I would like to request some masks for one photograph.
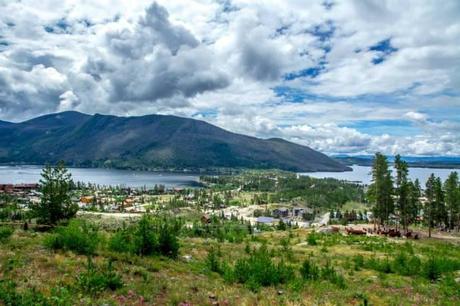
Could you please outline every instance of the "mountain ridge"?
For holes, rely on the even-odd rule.
[[[349,168],[321,153],[307,147],[278,138],[263,139],[231,132],[204,121],[170,115],[118,116],[97,114],[91,115],[73,111],[50,114],[17,123],[0,123],[0,163],[53,163],[61,159],[75,166],[131,168],[140,169],[160,169],[175,168],[179,169],[200,168],[276,168],[284,170],[308,172],[321,171],[345,171]]]

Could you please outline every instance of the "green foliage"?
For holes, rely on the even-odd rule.
[[[310,259],[306,259],[302,264],[301,268],[300,269],[300,274],[304,280],[310,280],[315,281],[313,280],[318,280],[320,276],[320,268]]]
[[[340,288],[345,288],[346,286],[345,280],[343,276],[331,265],[330,261],[327,261],[326,265],[322,268],[320,274],[322,279],[327,280],[336,285]]]
[[[239,243],[243,242],[246,237],[251,234],[252,230],[252,225],[248,222],[244,222],[237,220],[230,220],[214,218],[211,218],[211,223],[207,224],[203,224],[196,222],[193,224],[191,228],[187,228],[183,230],[184,234],[192,237],[215,238],[220,242],[228,241],[234,243]]]
[[[252,251],[249,257],[237,260],[233,268],[227,267],[222,270],[227,280],[244,284],[253,291],[257,291],[261,287],[286,283],[295,278],[294,269],[282,261],[278,263],[273,262],[271,255],[266,246],[262,245],[260,248]]]
[[[42,294],[38,292],[33,288],[20,292],[17,290],[17,286],[13,281],[0,279],[0,303],[3,305],[19,306],[40,305],[49,305],[46,298]]]
[[[94,265],[90,257],[88,257],[87,270],[81,273],[77,276],[77,283],[81,290],[90,294],[95,295],[105,290],[109,289],[113,291],[122,287],[123,287],[123,282],[121,277],[118,273],[114,271],[113,266],[111,261],[108,261],[106,266],[99,268]]]
[[[364,265],[364,257],[361,255],[356,255],[353,257],[354,269],[354,270],[359,271]]]
[[[406,276],[418,276],[427,278],[428,280],[435,281],[441,278],[443,273],[449,273],[460,269],[460,260],[455,260],[440,256],[431,256],[426,260],[421,260],[418,256],[401,252],[392,258],[388,257],[384,259],[380,259],[373,257],[364,261],[363,266],[366,268],[375,270],[384,273],[393,273]]]
[[[279,171],[246,171],[239,175],[203,176],[199,178],[204,182],[213,184],[213,188],[220,190],[227,190],[239,188],[241,187],[243,191],[251,191],[262,192],[262,194],[256,195],[252,201],[255,204],[261,204],[269,202],[287,202],[299,199],[315,207],[334,208],[341,206],[349,201],[361,201],[363,197],[363,187],[357,184],[350,183],[334,179],[318,179],[307,176],[297,176],[291,173]],[[259,211],[256,216],[263,213]],[[270,193],[268,197],[267,193]]]
[[[213,246],[208,252],[208,254],[206,260],[206,266],[213,272],[218,272],[218,273],[222,272],[218,256],[218,252]]]
[[[316,246],[318,244],[317,239],[318,241],[318,236],[316,232],[312,231],[314,232],[309,233],[307,237],[307,241],[308,245],[312,246]]]
[[[154,218],[148,215],[144,215],[138,223],[132,226],[123,228],[113,235],[109,242],[109,249],[116,252],[125,252],[135,254],[142,256],[156,255],[163,255],[173,258],[177,257],[179,249],[178,235],[182,224],[180,220],[169,218]]]
[[[53,168],[49,166],[45,167],[42,172],[42,178],[40,181],[42,195],[40,204],[35,206],[34,207],[34,212],[39,222],[44,224],[53,225],[57,224],[60,220],[69,219],[75,216],[79,206],[72,202],[70,193],[72,184],[71,175],[65,167],[63,162],[59,162],[57,166]]]
[[[387,223],[390,215],[394,210],[394,204],[392,196],[393,194],[393,184],[391,172],[388,165],[387,158],[380,153],[375,153],[374,163],[372,169],[372,183],[369,187],[367,194],[367,196],[371,203],[375,204],[374,209],[374,214],[381,224]]]
[[[0,242],[4,242],[9,239],[12,234],[14,233],[14,229],[10,227],[6,226],[0,226]]]
[[[94,254],[101,240],[97,227],[87,221],[74,219],[66,226],[62,226],[57,228],[54,233],[45,238],[45,246],[54,250],[59,250],[59,249],[72,251],[78,254],[89,255]]]

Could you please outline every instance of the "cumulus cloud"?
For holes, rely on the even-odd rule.
[[[18,121],[54,111],[74,110],[122,115],[139,115],[149,113],[174,114],[202,119],[233,131],[261,137],[282,137],[328,153],[371,153],[376,152],[429,155],[434,154],[460,155],[460,91],[460,25],[459,21],[460,3],[454,0],[441,2],[411,0],[406,2],[404,11],[396,1],[334,1],[333,6],[322,0],[313,1],[237,0],[230,1],[194,0],[93,1],[75,5],[72,0],[5,1],[0,12],[0,119]]]
[[[405,115],[404,116],[409,119],[415,121],[422,121],[422,122],[427,120],[428,118],[429,117],[425,114],[417,112],[412,111],[405,113]]]

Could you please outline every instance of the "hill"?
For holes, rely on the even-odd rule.
[[[0,127],[0,163],[32,163],[36,164],[53,163],[62,159],[74,166],[130,168],[137,169],[205,169],[226,167],[237,168],[275,168],[294,171],[345,171],[349,168],[321,153],[307,147],[276,138],[270,139],[260,139],[230,132],[202,121],[174,116],[152,115],[133,117],[120,117],[100,114],[90,115],[74,112],[64,112],[42,116],[20,123],[1,122]]]

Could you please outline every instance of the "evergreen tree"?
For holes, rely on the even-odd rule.
[[[397,206],[399,213],[400,217],[400,221],[404,230],[407,232],[407,228],[409,223],[410,218],[409,203],[409,194],[408,173],[408,166],[406,162],[402,160],[399,154],[395,158],[395,166],[397,175],[396,178],[396,186],[395,191],[397,198]]]
[[[435,189],[436,179],[433,173],[432,173],[428,179],[426,183],[425,193],[426,201],[424,204],[424,220],[427,225],[428,225],[429,231],[429,237],[431,237],[431,230],[434,222],[435,216]]]
[[[410,223],[413,223],[416,219],[419,214],[420,210],[420,204],[421,190],[420,183],[418,179],[417,179],[413,182],[409,181],[408,186],[408,195],[409,193],[408,200],[408,214],[409,214],[408,218]]]
[[[443,226],[447,225],[448,221],[446,208],[445,205],[444,195],[444,191],[442,187],[442,182],[441,180],[438,176],[435,181],[435,223],[439,226]]]
[[[393,185],[391,173],[388,166],[387,158],[380,153],[376,153],[372,169],[372,183],[369,187],[368,194],[369,201],[375,204],[374,209],[374,217],[379,220],[379,224],[383,225],[388,222],[389,217],[394,211],[394,204],[392,196],[393,190]]]
[[[454,227],[459,226],[460,200],[460,189],[458,174],[457,172],[451,172],[444,185],[446,206],[448,219],[448,225],[449,229],[454,229]]]
[[[42,193],[41,202],[34,208],[34,212],[39,222],[44,224],[53,225],[57,224],[60,220],[73,218],[78,210],[78,206],[71,201],[71,195],[70,197],[72,182],[71,175],[65,167],[64,162],[59,162],[55,167],[47,166],[42,170],[40,184],[40,188]]]

